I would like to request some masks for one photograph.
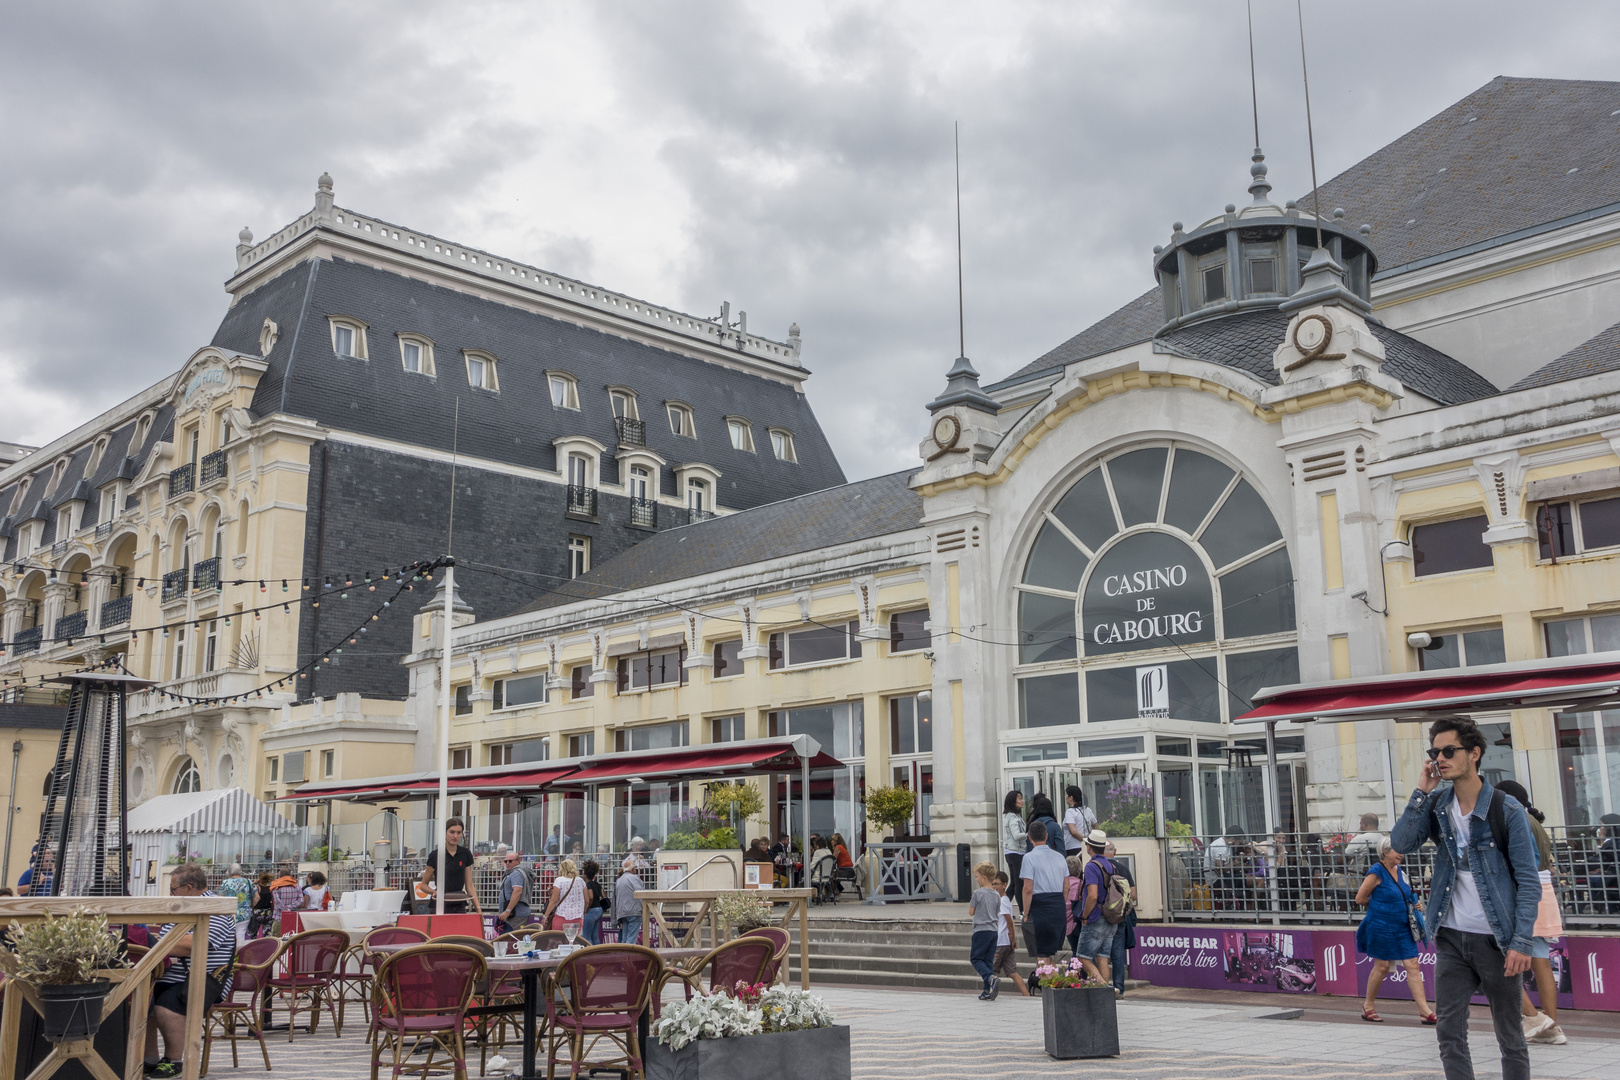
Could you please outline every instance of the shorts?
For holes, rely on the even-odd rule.
[[[1550,949],[1551,943],[1550,939],[1541,937],[1535,937],[1531,938],[1532,948],[1530,955],[1533,959],[1550,959]]]
[[[154,1008],[162,1008],[184,1015],[187,1011],[188,980],[174,983],[160,983],[154,989],[150,1005]],[[207,1000],[207,1008],[211,1008],[220,1001],[223,996],[221,984],[210,975],[206,978]]]
[[[1074,954],[1082,958],[1110,957],[1112,950],[1113,939],[1118,926],[1109,923],[1104,919],[1099,918],[1085,924],[1080,931],[1079,942]]]
[[[1010,944],[997,946],[993,963],[993,970],[996,975],[1012,977],[1017,975],[1016,946]]]

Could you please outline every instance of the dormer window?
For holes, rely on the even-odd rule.
[[[709,486],[706,480],[693,478],[688,480],[687,487],[687,509],[702,513],[709,512],[712,508],[709,492]]]
[[[1250,290],[1253,294],[1274,293],[1278,291],[1277,280],[1277,264],[1275,259],[1269,258],[1249,260]]]
[[[353,319],[341,317],[329,317],[331,327],[333,348],[337,356],[358,359],[367,359],[365,324]]]
[[[468,350],[465,355],[469,387],[494,392],[498,392],[498,384],[495,358],[490,354]]]
[[[70,459],[64,458],[57,461],[53,466],[50,478],[44,494],[48,497],[54,494],[65,475]]]
[[[576,381],[571,375],[560,372],[548,372],[548,384],[551,400],[554,407],[575,410],[580,409]]]
[[[610,388],[609,394],[612,413],[615,419],[638,420],[639,416],[636,395],[631,391],[620,388]]]
[[[1204,268],[1201,273],[1201,281],[1203,300],[1205,305],[1223,301],[1227,298],[1226,269],[1224,262]]]
[[[433,356],[433,346],[431,340],[415,335],[401,334],[399,337],[401,358],[403,370],[409,373],[431,376],[435,375]]]
[[[68,540],[76,531],[76,524],[77,504],[71,504],[58,510],[56,533],[56,538],[59,542]]]
[[[151,414],[142,416],[137,422],[133,437],[130,446],[131,455],[137,452],[144,443],[149,433],[153,418]]]
[[[678,403],[669,403],[667,407],[671,431],[676,435],[695,439],[695,430],[692,410],[684,404]]]
[[[777,460],[789,462],[796,462],[792,433],[783,429],[771,429],[770,436],[773,453]]]
[[[735,450],[753,453],[754,449],[750,423],[745,419],[738,417],[727,417],[727,423],[731,444]]]
[[[86,476],[90,475],[100,464],[110,440],[108,436],[102,436],[94,444],[86,466]]]

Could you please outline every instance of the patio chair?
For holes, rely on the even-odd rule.
[[[741,935],[741,937],[759,937],[773,942],[775,952],[761,979],[768,985],[773,984],[782,976],[792,937],[786,929],[776,926],[755,927]]]
[[[272,1069],[261,1021],[262,999],[275,964],[282,950],[282,943],[277,938],[260,938],[248,941],[238,948],[235,959],[231,992],[209,1009],[204,1025],[204,1044],[200,1075],[206,1075],[215,1031],[230,1039],[233,1067],[240,1067],[238,1045],[237,1024],[239,1017],[243,1020],[250,1036],[259,1042],[267,1071]]]
[[[738,983],[750,986],[766,981],[765,974],[777,952],[777,946],[770,938],[759,936],[742,936],[717,947],[688,967],[673,965],[667,968],[659,980],[658,989],[660,997],[663,987],[671,980],[678,979],[684,983],[687,1001],[691,999],[694,988],[700,989],[701,976],[707,970],[710,993],[721,992],[731,995]],[[660,1011],[655,1000],[654,1012]]]
[[[477,984],[488,976],[485,958],[476,948],[434,940],[393,953],[383,961],[374,980],[373,1025],[380,1036],[384,1036],[392,1053],[392,1078],[397,1080],[405,1070],[427,1077],[430,1072],[451,1072],[456,1080],[467,1080],[465,1053],[465,1032],[468,1010]],[[382,1062],[384,1038],[374,1043],[371,1058],[371,1080],[376,1080]],[[413,1048],[424,1041],[428,1042],[426,1060],[416,1064],[407,1060]],[[442,1051],[448,1060],[435,1067],[435,1055]]]
[[[591,947],[569,955],[556,970],[553,994],[547,995],[548,1080],[554,1080],[562,1044],[567,1042],[570,1077],[577,1078],[583,1069],[627,1071],[632,1078],[645,1075],[638,1030],[639,1020],[654,992],[662,962],[655,951],[635,944]],[[608,1040],[623,1053],[611,1058],[592,1060],[587,1058],[603,1040]]]
[[[369,1024],[372,983],[375,975],[377,955],[370,950],[372,945],[393,945],[417,943],[428,939],[424,932],[414,928],[389,925],[374,928],[346,951],[333,980],[337,983],[338,1021],[340,1025],[345,1021],[347,1003],[353,999],[360,1007]]]
[[[336,1037],[341,1037],[342,1023],[332,989],[338,966],[350,944],[349,934],[338,930],[310,930],[294,935],[285,944],[286,969],[284,974],[272,976],[267,983],[267,989],[285,998],[289,1015],[288,1038],[292,1042],[299,1003],[308,998],[310,1011],[309,1034],[317,1029],[320,1010],[323,1003],[332,1017]]]

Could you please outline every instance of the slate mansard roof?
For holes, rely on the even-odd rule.
[[[1620,208],[1620,115],[1620,82],[1499,77],[1323,184],[1319,197],[1324,215],[1344,207],[1347,221],[1373,225],[1369,241],[1380,266],[1375,282],[1429,260],[1584,214]],[[1081,360],[1150,339],[1164,321],[1158,288],[1153,288],[989,388],[1006,386]],[[1308,192],[1299,204],[1308,209]]]
[[[277,323],[279,334],[251,407],[260,416],[280,411],[309,418],[327,427],[449,452],[453,441],[462,455],[548,470],[557,469],[553,440],[564,435],[586,435],[605,445],[603,480],[614,482],[618,441],[606,386],[625,386],[636,393],[649,447],[671,466],[700,461],[720,471],[718,503],[734,510],[844,482],[843,473],[807,400],[793,386],[341,258],[305,261],[252,291],[229,309],[212,344],[257,355],[260,330],[266,317]],[[328,316],[348,316],[366,324],[368,360],[336,356]],[[399,333],[418,333],[433,342],[435,378],[404,371],[400,358]],[[473,389],[467,383],[463,349],[486,352],[497,358],[497,393]],[[552,407],[547,371],[562,371],[576,377],[580,410]],[[682,401],[694,410],[695,440],[670,431],[664,403]],[[752,423],[756,453],[732,449],[725,417],[742,416]],[[791,430],[798,462],[778,461],[770,449],[769,426]],[[665,469],[664,489],[673,495],[671,470]],[[459,436],[454,430],[455,401],[460,400]]]
[[[1543,386],[1587,376],[1620,370],[1620,324],[1615,324],[1550,362],[1512,386],[1511,391]]]
[[[793,555],[919,528],[923,513],[923,500],[907,483],[916,470],[907,470],[766,504],[743,512],[679,528],[662,531],[564,587],[520,608],[520,612],[541,611],[579,601],[696,577]]]

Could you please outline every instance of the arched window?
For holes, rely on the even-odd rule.
[[[1144,718],[1220,722],[1248,709],[1248,696],[1262,686],[1298,680],[1292,567],[1281,529],[1258,491],[1240,472],[1208,455],[1177,444],[1127,449],[1090,469],[1049,507],[1026,557],[1017,591],[1020,726],[1030,727]]]
[[[181,759],[171,791],[176,794],[202,791],[200,774],[192,758],[188,756]]]

